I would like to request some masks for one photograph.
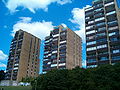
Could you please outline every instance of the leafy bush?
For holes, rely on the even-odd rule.
[[[39,75],[39,77],[38,77],[31,82],[32,86],[32,89],[35,90],[119,90],[120,88],[120,63],[113,65],[105,65],[94,68],[85,69],[77,67],[71,70],[64,69],[62,70],[55,70],[49,71],[49,72],[45,74]]]

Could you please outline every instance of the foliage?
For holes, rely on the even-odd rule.
[[[63,69],[65,70],[55,70],[49,71],[49,72],[45,74],[39,75],[39,77],[38,77],[32,81],[32,89],[35,90],[119,90],[120,88],[120,63],[113,65],[104,65],[94,68],[85,69],[77,67],[71,70]]]
[[[24,83],[28,82],[29,83],[33,81],[34,79],[34,77],[24,77],[26,78],[22,78],[21,82],[26,82]]]
[[[5,77],[5,73],[2,69],[0,72],[0,82],[2,79],[3,81]]]

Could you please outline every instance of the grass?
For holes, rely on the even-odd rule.
[[[32,86],[0,86],[0,89],[1,90],[1,88],[5,88],[2,90],[32,90],[31,87]]]

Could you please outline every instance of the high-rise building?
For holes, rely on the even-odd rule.
[[[117,62],[120,62],[120,9],[118,7],[117,1],[115,0],[93,0],[93,2],[91,7],[85,9],[85,18],[86,36],[86,44],[87,64],[87,68],[94,67],[95,67],[102,64],[113,64]]]
[[[45,73],[50,70],[55,69],[71,69],[76,67],[77,66],[81,67],[82,65],[82,54],[81,56],[82,48],[81,50],[82,41],[81,39],[76,33],[65,26],[63,25],[61,25],[53,28],[55,29],[51,31],[49,36],[46,37],[45,40],[44,54],[43,67],[43,73]]]
[[[21,78],[31,77],[35,77],[39,75],[39,61],[40,63],[39,57],[40,51],[39,53],[40,45],[40,41],[41,43],[40,39],[34,36],[33,35],[22,30],[18,30],[20,31],[17,31],[13,39],[12,40],[10,48],[9,56],[7,65],[6,74],[6,80],[20,81],[23,79]]]

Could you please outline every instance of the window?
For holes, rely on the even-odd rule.
[[[47,51],[45,52],[43,53],[45,54],[50,53]]]
[[[18,63],[13,66],[18,66],[19,64]]]
[[[94,5],[94,8],[100,7],[104,5],[102,3],[98,4],[98,3]],[[97,0],[96,0],[97,2],[99,1]],[[94,2],[95,2],[95,1],[94,0]]]
[[[93,9],[93,7],[89,7],[91,8],[86,8],[85,11],[88,11]]]
[[[120,53],[120,50],[113,50],[112,53]]]
[[[106,27],[101,27],[103,28],[98,28],[98,31],[101,31],[106,30]]]
[[[98,9],[93,10],[97,12],[103,10],[103,8],[98,8],[100,9]]]
[[[51,54],[48,54],[48,56],[51,56]]]
[[[118,26],[114,26],[116,27],[111,27],[107,29],[110,30],[118,29]]]
[[[66,47],[66,44],[62,44],[64,45],[60,45],[59,48],[64,47]]]
[[[94,26],[93,25],[91,26],[86,27],[86,30],[93,28]]]
[[[120,56],[114,56],[113,55],[112,60],[120,60]]]
[[[57,49],[56,51],[52,51],[52,54],[57,53]]]
[[[60,44],[65,43],[66,43],[66,39],[65,41],[61,41]]]
[[[95,33],[95,30],[91,30],[93,31],[86,32],[86,34],[90,34]]]
[[[56,64],[51,64],[51,67],[56,67],[58,65]]]
[[[96,56],[96,52],[92,53],[94,52],[90,53],[87,53],[87,57],[89,57]]]
[[[117,12],[115,11],[110,12],[106,13],[107,17],[109,15],[111,15],[115,13]]]
[[[114,2],[111,2],[106,4],[104,5],[107,6],[114,4]]]
[[[102,20],[106,19],[104,18],[106,17],[103,17],[95,19],[96,22]]]
[[[96,59],[88,59],[87,62],[90,63],[96,62]]]
[[[51,62],[46,63],[49,64],[51,64]]]
[[[96,16],[94,17],[100,16],[105,14],[103,13],[98,13],[94,15]]]
[[[52,48],[53,50],[57,50],[58,48],[58,46],[54,46],[56,45],[52,46]]]
[[[42,61],[47,61],[49,59],[45,59]]]
[[[118,41],[120,39],[116,38],[110,38],[110,41]]]
[[[96,65],[91,65],[87,66],[87,68],[93,68],[98,66]]]
[[[112,36],[116,34],[116,32],[113,32],[108,34],[110,35],[108,36]]]
[[[60,61],[65,61],[67,59],[65,58],[60,58]]]
[[[65,35],[66,33],[67,32],[64,32],[60,33],[60,35]]]
[[[96,44],[96,41],[91,41],[93,42],[87,42],[87,46],[88,45]]]
[[[57,55],[55,54],[51,56],[51,59],[57,58]]]
[[[14,70],[18,69],[18,67],[15,67]]]
[[[55,35],[52,36],[55,37],[59,36],[59,34],[55,34]]]
[[[59,39],[57,38],[56,38],[51,41],[55,41]]]
[[[94,39],[96,37],[94,36],[91,36],[87,37],[87,40]]]
[[[90,17],[86,17],[85,19],[88,20],[86,19],[90,19]]]
[[[93,12],[87,12],[85,15],[87,16],[91,14],[93,14]]]
[[[109,22],[108,21],[108,25],[115,24],[117,23],[117,20]]]
[[[108,60],[108,57],[100,57],[100,61]]]
[[[67,49],[60,49],[60,53],[61,51],[62,53],[67,51],[65,50]]]
[[[105,36],[107,34],[105,33],[106,32],[97,34],[96,33],[97,37]]]
[[[94,21],[89,21],[88,24],[90,24],[94,23]]]
[[[117,18],[116,14],[112,14],[114,15],[107,16],[107,21],[109,22],[117,20]]]
[[[87,52],[88,51],[96,50],[96,47],[89,47],[91,48],[87,48]]]
[[[98,52],[99,55],[106,54],[109,52],[105,51],[104,52],[102,51],[103,52]]]
[[[45,43],[49,42],[51,40],[48,39],[44,41],[46,42]]]
[[[99,49],[107,47],[107,44],[103,44],[105,45],[101,45],[97,46],[97,49]]]
[[[100,23],[96,24],[96,26],[100,26],[105,25],[105,22]]]
[[[67,64],[65,63],[60,63],[59,66],[65,66]]]
[[[67,55],[65,53],[61,53],[60,56],[61,57],[65,57]]]

